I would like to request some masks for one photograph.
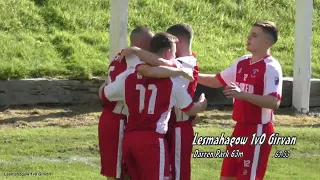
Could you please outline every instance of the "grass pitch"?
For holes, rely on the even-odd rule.
[[[97,133],[97,124],[101,108],[89,106],[87,107],[80,106],[64,107],[38,107],[29,107],[11,108],[6,110],[0,114],[0,179],[21,179],[16,175],[25,175],[24,179],[33,179],[36,177],[46,179],[105,179],[99,174],[100,166]],[[318,128],[320,125],[320,117],[316,115],[312,116],[306,116],[298,115],[289,110],[280,110],[275,123],[275,131],[282,136],[297,136],[297,143],[293,146],[285,146],[277,145],[273,147],[265,180],[302,179],[317,179],[319,170],[318,163],[320,160],[319,148],[320,150],[320,132]],[[206,112],[201,115],[203,122],[194,129],[202,136],[218,136],[223,132],[230,137],[234,123],[231,119],[231,110],[222,111],[212,110]],[[222,158],[192,158],[192,179],[197,180],[214,179],[218,179],[220,171]],[[224,150],[225,146],[214,146],[194,146],[194,150],[210,152],[214,152],[218,149]],[[273,158],[278,150],[286,151],[290,151],[290,156],[287,158]]]

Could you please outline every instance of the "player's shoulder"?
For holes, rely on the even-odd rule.
[[[193,68],[191,67],[197,66],[197,59],[193,56],[182,56],[184,57],[179,57],[175,59],[176,62],[182,65],[182,67],[188,67]]]
[[[280,64],[278,60],[274,57],[270,55],[270,56],[264,59],[265,63],[273,66],[280,66]]]
[[[128,76],[133,74],[134,72],[135,74],[135,69],[133,68],[129,68],[127,69],[116,77],[116,80],[123,80],[127,78]]]
[[[266,58],[265,57],[264,61],[266,64],[266,69],[271,70],[280,70],[282,69],[280,64],[278,60],[272,56],[270,56]]]
[[[248,54],[244,55],[238,58],[237,61],[238,62],[245,61],[243,60],[248,60],[252,58],[252,54]]]
[[[177,57],[176,60],[187,61],[197,61],[197,58],[195,56],[189,55],[191,56],[187,56]]]
[[[126,64],[126,57],[123,57],[121,61],[120,62],[121,55],[124,49],[121,49],[121,52],[120,50],[114,58],[113,58],[111,63],[116,64]]]
[[[113,61],[119,61],[121,57],[121,55],[124,49],[121,49],[121,51],[119,51],[115,57],[114,56]]]
[[[184,57],[180,57],[176,58],[176,61],[179,61],[181,63],[185,62],[186,63],[190,63],[198,61],[197,60],[197,58],[193,56],[182,56]]]
[[[144,63],[138,56],[134,55],[131,55],[127,57],[126,58],[128,68],[132,67],[134,68],[139,64],[144,64]]]
[[[112,60],[110,64],[110,66],[113,66],[124,65],[122,66],[126,65],[126,59],[124,56],[123,58],[120,62],[121,54],[123,50],[121,50]]]

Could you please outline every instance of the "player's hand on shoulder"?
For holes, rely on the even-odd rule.
[[[193,70],[189,68],[182,68],[182,72],[183,72],[182,76],[191,82],[194,81]]]
[[[130,56],[134,54],[134,48],[137,48],[135,47],[128,47],[124,49],[123,50],[121,53],[120,57],[120,61],[125,57],[126,57]]]

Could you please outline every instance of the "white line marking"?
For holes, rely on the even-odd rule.
[[[77,162],[81,162],[87,165],[91,166],[95,168],[100,168],[100,158],[90,157],[73,157],[59,158],[33,157],[21,157],[23,158],[8,160],[4,160],[0,159],[0,164],[17,164],[33,162],[44,162],[63,163],[68,163]]]

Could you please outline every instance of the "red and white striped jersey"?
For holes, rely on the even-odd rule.
[[[119,59],[123,50],[121,50],[115,57],[110,64],[108,70],[108,83],[110,83],[116,80],[121,73],[122,73],[131,67],[135,67],[139,62],[139,60],[136,56],[124,57],[120,62]],[[127,109],[122,101],[110,101],[103,96],[103,108],[111,111],[114,113],[118,114],[122,114],[126,115],[127,113]]]
[[[179,108],[183,111],[188,111],[193,105],[192,99],[183,85],[183,83],[179,77],[171,78],[163,78],[161,79],[144,77],[138,73],[133,68],[124,72],[120,77],[121,77],[112,83],[107,85],[104,89],[105,96],[111,101],[118,101],[123,100],[126,104],[129,112],[127,117],[128,121],[125,127],[125,131],[129,131],[146,130],[155,131],[161,134],[166,134],[168,127],[168,122],[170,117],[171,109],[175,106]]]
[[[282,69],[278,61],[273,57],[269,55],[257,62],[251,63],[252,55],[246,55],[241,57],[230,67],[216,75],[222,85],[226,86],[233,82],[243,91],[249,93],[259,95],[271,95],[281,99],[282,91],[282,86],[283,80]],[[262,108],[249,102],[239,99],[234,99],[233,109],[233,113],[232,118],[236,121],[240,123],[266,124],[274,119],[274,111],[270,109]]]
[[[190,55],[192,56],[186,56],[177,58],[175,61],[177,61],[179,65],[184,68],[189,68],[193,70],[194,81],[192,82],[184,78],[182,78],[183,83],[187,89],[188,92],[193,99],[196,90],[197,84],[199,77],[199,68],[197,60],[194,54]],[[174,112],[175,116],[173,116],[170,120],[170,124],[171,122],[173,123],[176,121],[180,122],[181,121],[185,121],[189,119],[189,116],[187,115],[178,108],[174,108]]]

